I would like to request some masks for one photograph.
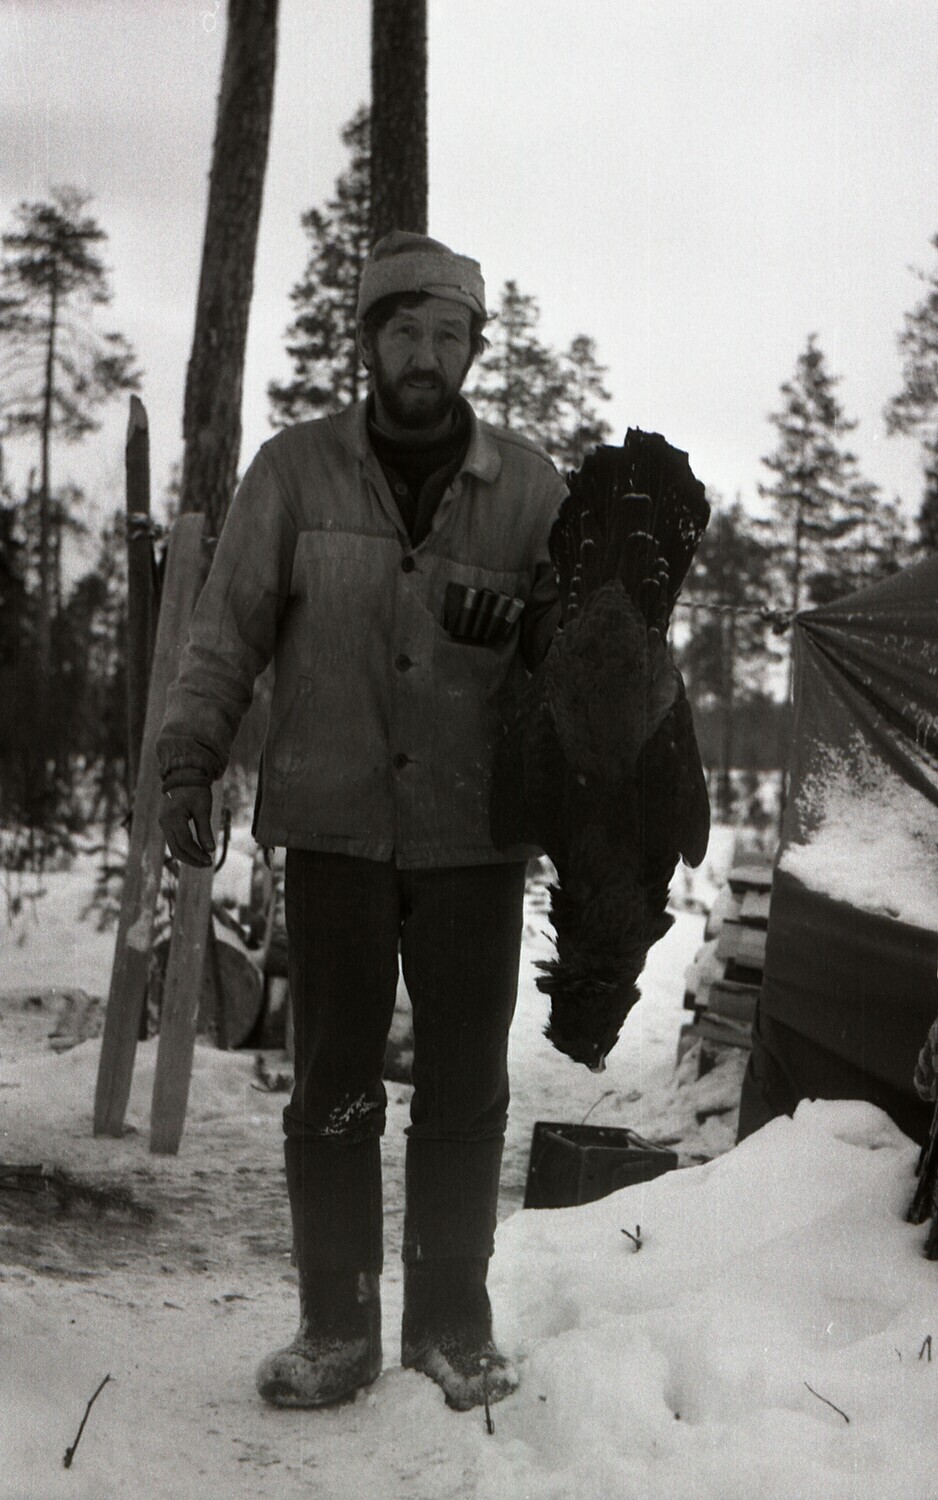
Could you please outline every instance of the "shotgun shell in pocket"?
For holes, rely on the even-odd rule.
[[[464,637],[469,634],[473,611],[478,591],[470,586],[466,586],[456,622],[453,628],[453,634],[458,637]]]

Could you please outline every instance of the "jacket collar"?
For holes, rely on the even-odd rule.
[[[494,482],[500,472],[502,460],[497,444],[488,425],[480,421],[469,402],[460,396],[460,401],[468,413],[470,428],[470,435],[467,453],[460,472],[468,472],[485,482]],[[367,401],[362,399],[329,418],[334,434],[343,446],[366,466],[377,463],[367,433]]]

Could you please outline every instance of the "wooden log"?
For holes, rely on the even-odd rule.
[[[767,934],[765,930],[738,922],[727,921],[722,926],[717,945],[717,957],[726,960],[733,960],[737,964],[761,971],[764,967]]]
[[[157,1154],[176,1154],[182,1136],[191,1078],[191,1071],[208,944],[211,908],[213,869],[181,865],[163,996],[163,1005],[151,1109],[150,1152]]]
[[[272,851],[270,865],[266,862],[262,849],[258,848],[254,853],[251,876],[249,924],[253,939],[259,943],[262,950],[262,969],[268,977],[287,978],[287,941],[284,898],[285,882],[285,851],[279,848]]]
[[[288,979],[277,975],[266,975],[263,982],[262,1016],[259,1040],[259,1046],[263,1049],[282,1049],[285,1054],[292,1057],[292,1022]]]
[[[212,928],[215,960],[213,965],[211,949],[207,948],[196,1018],[196,1035],[214,1035],[219,1046],[226,1049],[242,1046],[258,1021],[263,1002],[263,977],[260,964],[260,952],[250,950],[239,936],[215,917]],[[153,967],[160,990],[160,1011],[165,1003],[166,977],[171,940],[165,937],[154,949]],[[219,999],[215,984],[220,987],[223,1030],[219,1027]],[[279,1018],[281,1035],[283,1031],[283,1015]],[[217,965],[217,979],[213,970]],[[261,1045],[272,1045],[262,1040]]]
[[[167,692],[176,669],[202,579],[201,544],[203,517],[197,512],[180,517],[173,526],[156,638],[127,863],[97,1079],[94,1113],[94,1134],[121,1137],[130,1092],[137,1042],[146,993],[155,913],[161,879],[164,841],[158,818],[162,790],[154,747],[165,710]]]
[[[128,790],[132,800],[136,784],[145,724],[150,667],[153,647],[155,607],[150,515],[150,479],[148,423],[145,408],[136,395],[131,395],[129,420],[125,451],[127,546],[127,769]]]

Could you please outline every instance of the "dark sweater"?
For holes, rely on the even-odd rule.
[[[373,421],[373,408],[370,402],[368,428],[369,440],[384,472],[412,544],[417,545],[428,533],[440,499],[464,460],[469,440],[469,416],[462,403],[457,405],[454,425],[450,433],[432,444],[396,440],[381,432]]]

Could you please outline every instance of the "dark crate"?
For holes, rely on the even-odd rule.
[[[580,1125],[538,1121],[534,1127],[524,1203],[524,1208],[554,1208],[575,1206],[597,1200],[632,1184],[650,1180],[678,1166],[677,1153],[649,1142],[627,1128]]]

